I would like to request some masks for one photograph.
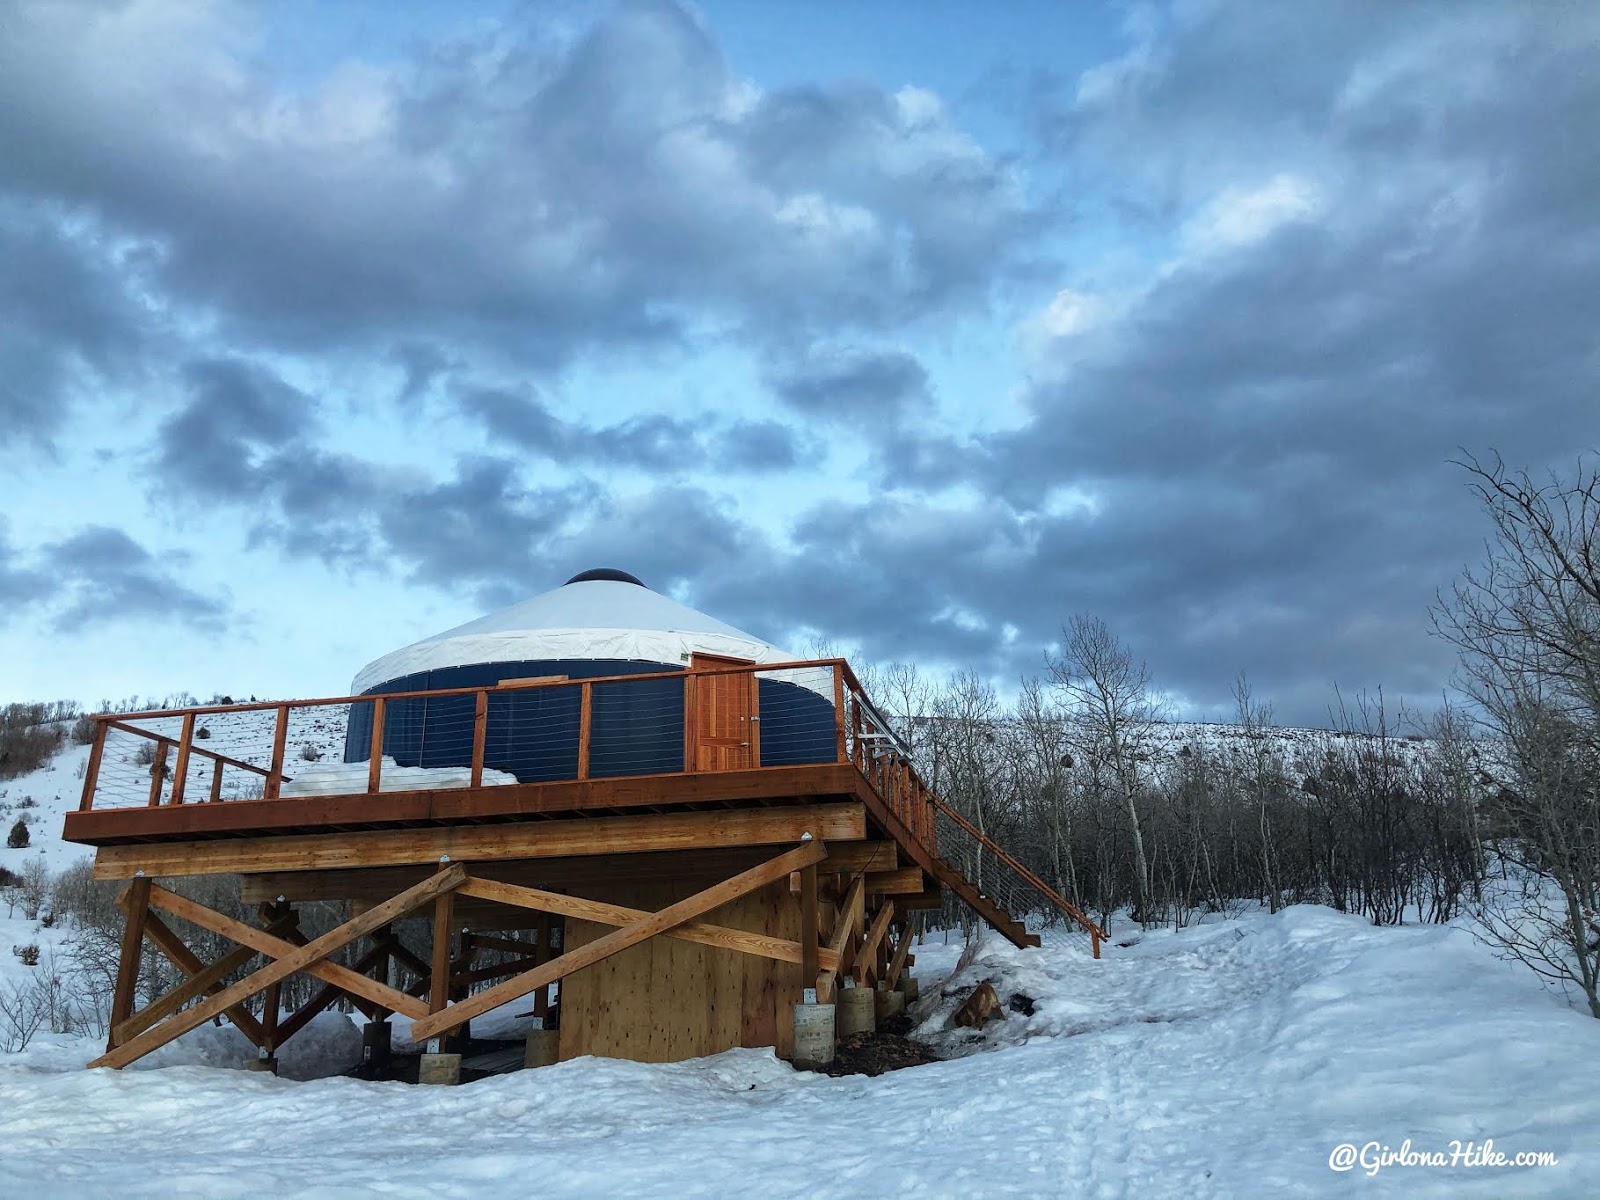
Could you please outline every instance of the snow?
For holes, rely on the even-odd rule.
[[[1590,1193],[1600,1099],[1593,1076],[1600,1024],[1549,997],[1531,976],[1497,960],[1463,928],[1379,928],[1324,908],[1299,907],[1144,935],[1121,927],[1099,963],[1065,940],[1021,952],[994,938],[960,960],[960,941],[917,946],[920,1033],[959,1058],[870,1079],[799,1074],[763,1050],[741,1050],[687,1063],[653,1065],[587,1058],[447,1089],[331,1078],[300,1082],[225,1068],[243,1058],[206,1026],[176,1043],[168,1059],[119,1073],[76,1069],[97,1047],[54,1037],[0,1063],[0,1191],[21,1195],[525,1196],[535,1186],[543,1196],[798,1196],[827,1191],[929,1196],[1343,1196],[1572,1196]],[[1492,1140],[1499,1151],[1552,1150],[1556,1167],[1470,1168],[1387,1167],[1373,1177],[1330,1171],[1327,1156],[1339,1142],[1448,1150],[1451,1139]],[[1009,1011],[980,1034],[949,1031],[945,1020],[969,986],[989,978],[1004,1000],[1024,992],[1036,1003],[1032,1017]],[[317,1054],[355,1052],[354,1025],[328,1013]]]
[[[587,1058],[449,1089],[343,1078],[360,1053],[357,1025],[328,1012],[280,1050],[281,1078],[240,1070],[253,1050],[237,1031],[205,1024],[121,1073],[82,1069],[103,1048],[96,1038],[41,1033],[23,1053],[0,1056],[0,1196],[525,1196],[814,1196],[819,1190],[925,1196],[1584,1196],[1600,1173],[1600,1093],[1592,1066],[1600,1057],[1600,1024],[1549,992],[1526,970],[1500,961],[1463,926],[1373,927],[1360,918],[1310,906],[1216,918],[1177,932],[1115,924],[1102,961],[1090,960],[1080,938],[1048,938],[1042,950],[1019,951],[995,937],[970,950],[937,934],[917,946],[917,1031],[949,1060],[871,1079],[798,1074],[764,1050],[742,1050],[692,1062],[657,1066]],[[0,807],[34,817],[30,849],[0,849],[0,864],[15,869],[40,856],[55,873],[88,852],[58,840],[61,814],[77,802],[87,748],[70,746],[41,771],[0,785]],[[1341,1142],[1401,1148],[1408,1139],[1415,1150],[1448,1150],[1451,1140],[1494,1141],[1497,1151],[1554,1151],[1556,1167],[1329,1170],[1328,1155]],[[69,933],[0,910],[0,988],[25,981],[65,953]],[[948,1017],[969,989],[987,978],[1005,1001],[1027,995],[1033,1015],[1007,1010],[981,1032],[950,1029]],[[514,1036],[528,1026],[523,1000],[474,1023],[478,1032]],[[306,730],[324,752],[336,753],[342,728]],[[39,943],[42,967],[24,967],[10,947]],[[237,735],[218,720],[212,746],[227,754]],[[296,783],[313,771],[365,770],[364,764],[303,766]],[[409,1024],[396,1018],[394,1044],[403,1048]]]
[[[331,762],[297,767],[294,777],[282,783],[280,795],[285,798],[300,796],[360,793],[366,791],[369,775],[369,762],[362,761],[350,763]],[[392,757],[384,755],[381,766],[381,790],[386,792],[464,787],[471,785],[471,770],[467,768],[446,768],[400,767]],[[485,767],[482,772],[482,784],[487,787],[518,783],[514,774]]]
[[[0,865],[20,874],[27,860],[42,858],[53,874],[90,855],[90,848],[60,841],[64,813],[77,807],[80,800],[89,747],[69,744],[41,769],[24,776],[0,782]],[[5,836],[18,818],[24,818],[29,824],[30,844],[27,848],[13,849],[5,845]]]

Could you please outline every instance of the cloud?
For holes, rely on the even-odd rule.
[[[641,467],[663,472],[706,466],[707,449],[702,438],[706,420],[684,420],[660,414],[639,415],[609,426],[593,427],[561,419],[533,395],[498,388],[474,387],[465,390],[457,400],[462,410],[481,421],[495,440],[513,445],[548,459],[570,462]]]
[[[486,456],[459,461],[454,479],[419,488],[396,491],[383,497],[376,507],[376,525],[388,553],[411,568],[411,578],[446,588],[510,589],[538,576],[534,566],[544,557],[545,543],[594,501],[594,490],[585,484],[561,488],[527,489],[520,481],[514,461]]]
[[[733,423],[719,434],[711,455],[712,460],[725,465],[726,469],[762,472],[787,470],[799,466],[806,457],[820,461],[824,452],[809,439],[803,439],[789,426],[774,420],[747,420]]]
[[[1600,81],[1579,62],[1600,48],[1600,22],[1508,19],[1509,9],[1387,9],[1375,35],[1367,17],[1340,6],[1309,6],[1305,29],[1276,43],[1278,19],[1250,5],[1200,8],[1150,37],[1133,58],[1084,86],[1063,121],[1069,151],[1129,164],[1149,203],[1186,206],[1187,246],[1132,300],[1089,324],[1069,321],[1059,370],[1029,387],[1029,418],[1019,429],[980,437],[978,452],[942,460],[967,466],[966,480],[1043,519],[1030,579],[1060,612],[1088,608],[1112,618],[1179,690],[1218,703],[1231,667],[1247,667],[1303,720],[1321,715],[1315,692],[1334,680],[1381,684],[1425,702],[1449,673],[1448,651],[1425,637],[1425,606],[1482,538],[1477,509],[1447,462],[1458,446],[1501,448],[1514,462],[1560,465],[1594,414],[1593,366],[1600,352],[1600,296],[1591,285],[1600,257],[1600,220],[1576,196],[1600,188],[1600,160],[1543,131],[1586,128],[1600,112]],[[1056,510],[1067,494],[1092,496],[1093,506]],[[1048,618],[1038,612],[1023,624],[1035,637]]]
[[[915,356],[901,349],[867,349],[851,346],[814,346],[796,361],[772,370],[771,387],[784,402],[801,413],[829,419],[880,423],[898,417],[927,395],[929,384],[926,370]]]
[[[130,295],[130,264],[111,247],[93,223],[78,221],[74,230],[48,205],[0,197],[0,335],[0,450],[25,444],[48,447],[80,396],[98,382],[133,376],[149,337],[147,314]]]
[[[931,92],[849,83],[762,88],[739,76],[694,14],[669,3],[627,3],[559,39],[522,26],[487,28],[319,74],[287,74],[231,6],[133,0],[93,8],[21,7],[0,44],[1,440],[48,448],[94,394],[136,412],[127,442],[156,429],[142,464],[155,502],[224,514],[259,553],[501,602],[606,562],[780,641],[819,631],[882,658],[1030,673],[1072,612],[1101,613],[1186,700],[1214,713],[1240,667],[1292,718],[1317,720],[1332,680],[1428,699],[1449,671],[1448,652],[1424,637],[1426,600],[1478,551],[1479,516],[1447,461],[1458,448],[1499,448],[1514,465],[1561,465],[1591,432],[1600,344],[1600,160],[1581,135],[1600,119],[1600,16],[1577,5],[1535,15],[1514,6],[1182,4],[1130,10],[1128,54],[1040,97],[1037,145],[1015,160],[979,146]],[[97,555],[138,608],[184,610],[178,560],[100,536],[55,562],[0,546],[0,598],[41,606],[91,603],[81,563]],[[660,367],[678,395],[718,398],[722,412],[667,407],[626,419],[593,414],[628,371]],[[376,461],[398,438],[434,438],[427,467]],[[996,323],[1017,333],[1009,345],[980,344]]]
[[[298,351],[428,342],[477,347],[528,365],[557,365],[592,347],[679,341],[709,321],[761,340],[860,325],[875,328],[976,303],[1021,259],[1034,220],[1012,168],[984,153],[930,96],[861,86],[759,90],[733,73],[705,28],[673,3],[624,3],[563,48],[530,33],[501,30],[432,47],[389,67],[353,63],[297,90],[264,75],[238,12],[229,6],[137,0],[93,9],[29,5],[13,15],[0,54],[0,189],[78,209],[153,246],[146,280],[163,301],[243,345]],[[411,363],[406,389],[414,392],[432,374],[426,363]]]
[[[268,464],[275,451],[309,434],[313,415],[312,400],[267,369],[238,358],[214,358],[188,363],[183,372],[189,399],[162,424],[157,437],[154,477],[163,488],[175,486],[201,499],[249,499],[260,495],[269,485],[273,472]]]
[[[684,418],[648,413],[608,425],[595,426],[562,418],[530,391],[477,385],[461,388],[454,397],[459,410],[482,423],[495,445],[511,445],[554,463],[597,467],[612,471],[635,468],[661,476],[703,471],[759,473],[791,469],[800,461],[800,439],[793,429],[775,420],[738,420],[731,422],[705,412]]]
[[[10,544],[5,520],[0,516],[0,625],[7,624],[27,605],[42,601],[54,594],[57,584],[51,577],[42,571],[24,566],[21,553]]]
[[[230,608],[224,598],[207,595],[183,584],[172,568],[187,565],[188,555],[172,554],[159,558],[120,529],[98,525],[85,527],[68,539],[45,546],[40,555],[42,568],[55,582],[56,595],[65,606],[55,613],[54,626],[62,632],[74,632],[94,624],[130,619],[181,622],[195,628],[219,631]]]

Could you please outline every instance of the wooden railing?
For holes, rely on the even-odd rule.
[[[564,778],[579,782],[595,777],[596,756],[618,748],[597,744],[597,697],[602,689],[659,686],[662,681],[682,681],[683,760],[623,775],[689,774],[696,771],[696,720],[704,689],[727,677],[748,676],[748,762],[734,765],[761,768],[763,730],[771,759],[787,723],[806,722],[807,762],[854,763],[915,837],[936,849],[931,795],[890,726],[874,706],[845,659],[833,658],[573,679],[518,680],[503,684],[291,701],[270,701],[98,715],[79,810],[279,799],[297,776],[310,771],[337,781],[336,791],[319,785],[316,794],[379,794],[396,765],[392,755],[385,765],[385,740],[397,705],[407,701],[457,701],[462,714],[438,719],[459,721],[460,762],[425,770],[458,777],[448,783],[404,781],[406,786],[482,787],[494,763],[486,760],[491,711],[496,697],[576,693],[576,725],[554,733],[532,726],[518,734],[570,755],[574,768]],[[370,713],[370,748],[364,763],[335,765],[291,758],[292,747],[313,732],[342,744],[357,705]],[[793,694],[761,690],[757,679],[793,684]],[[826,728],[818,700],[831,707],[831,739]],[[213,725],[227,752],[209,748]]]
[[[803,707],[805,753],[789,765],[853,764],[909,834],[937,860],[944,821],[952,864],[1010,913],[1061,916],[1090,935],[1096,955],[1105,932],[932,791],[916,767],[909,748],[871,700],[845,659],[833,658],[765,664],[722,666],[590,678],[517,680],[495,685],[97,715],[79,811],[275,800],[307,772],[324,775],[310,788],[303,777],[295,791],[301,795],[376,795],[387,789],[472,788],[507,782],[503,775],[490,779],[488,735],[497,697],[577,695],[554,739],[543,743],[571,756],[572,772],[554,781],[697,774],[697,722],[702,702],[728,721],[727,696],[744,696],[744,737],[725,738],[748,757],[720,769],[761,768],[777,758],[786,720],[795,731]],[[615,744],[604,743],[599,719],[601,690],[658,685],[675,680],[684,690],[672,699],[672,713],[682,715],[682,758],[635,772],[615,770]],[[421,725],[458,723],[460,761],[447,766],[403,769],[383,751],[399,704],[414,701],[460,701],[455,712],[421,714]],[[371,729],[368,757],[362,762],[329,764],[290,758],[292,744],[311,733],[343,744],[355,706],[367,706]],[[750,680],[743,692],[712,694],[704,690],[744,675]],[[760,678],[793,685],[795,692],[759,689]],[[535,740],[546,735],[534,722],[516,737]],[[597,761],[611,753],[610,768],[596,775]],[[625,724],[618,733],[624,742],[635,730]],[[228,752],[207,746],[214,735]]]
[[[937,797],[930,794],[933,811],[950,821],[965,834],[983,847],[984,851],[1015,876],[1024,889],[1030,889],[1042,901],[1059,912],[1066,920],[1090,936],[1092,957],[1099,959],[1101,943],[1109,935],[1079,908],[1063,897],[1028,867],[987,836],[961,813]],[[1032,907],[1017,895],[1017,885],[997,888],[1006,907],[1019,918]]]

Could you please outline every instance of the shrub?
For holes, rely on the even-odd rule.
[[[38,943],[30,943],[25,945],[13,945],[12,950],[13,954],[26,966],[33,967],[39,964],[41,951]]]
[[[57,722],[66,719],[65,714],[68,710],[64,704],[27,704],[13,703],[0,708],[0,779],[23,775],[43,767],[63,745],[66,734]]]
[[[322,751],[313,743],[308,741],[301,746],[301,758],[306,761],[311,762],[318,762],[323,756]]]
[[[148,766],[153,765],[156,756],[155,743],[147,740],[141,742],[134,755],[134,762],[139,765]]]
[[[25,918],[31,921],[38,918],[49,896],[52,882],[49,870],[42,858],[33,858],[24,864],[17,889],[17,900],[22,905]]]
[[[57,916],[72,915],[82,925],[108,925],[121,929],[121,914],[115,906],[120,884],[113,882],[93,879],[92,860],[82,859],[65,868],[52,882],[49,899],[51,909]]]
[[[19,817],[11,828],[7,840],[7,846],[12,849],[27,848],[30,844],[30,833],[26,821]]]
[[[208,739],[212,736],[209,727],[201,725],[197,728],[194,735],[196,739]]]
[[[96,733],[96,723],[89,715],[85,714],[77,718],[70,731],[70,740],[77,745],[89,745],[93,743]]]

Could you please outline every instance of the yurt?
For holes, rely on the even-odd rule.
[[[481,687],[516,681],[597,679],[752,663],[793,662],[795,655],[654,591],[626,571],[603,568],[582,572],[553,590],[384,655],[362,669],[353,680],[352,694],[371,695]],[[672,678],[595,685],[593,692],[588,777],[604,778],[686,770],[684,687]],[[579,688],[549,687],[490,694],[483,765],[526,782],[574,779],[578,760]],[[757,677],[760,725],[754,766],[772,766],[830,762],[836,753],[832,697],[802,670]],[[473,735],[473,696],[453,695],[391,701],[386,716],[383,752],[402,766],[441,768],[470,765]],[[371,705],[353,705],[344,749],[346,762],[366,761],[371,750]]]

